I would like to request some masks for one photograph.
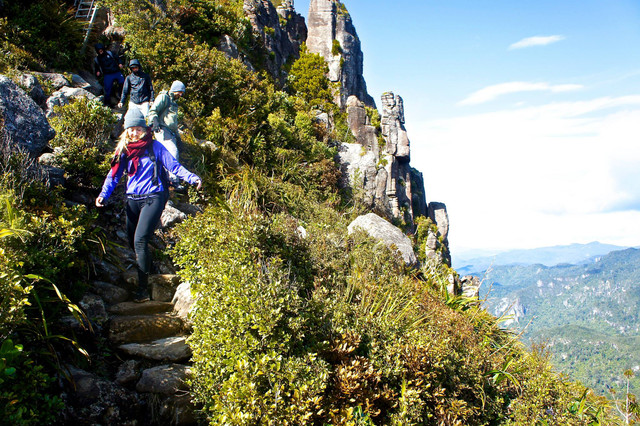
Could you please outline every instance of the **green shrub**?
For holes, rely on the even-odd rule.
[[[66,171],[68,182],[74,186],[100,186],[109,168],[109,159],[112,149],[109,139],[112,127],[116,120],[114,115],[109,108],[102,106],[99,102],[90,100],[86,98],[79,98],[69,104],[53,108],[56,115],[49,121],[56,131],[56,135],[50,145],[59,150],[56,156],[56,165],[62,168]]]
[[[0,39],[10,47],[9,54],[14,59],[4,58],[7,62],[18,68],[32,67],[36,60],[41,68],[70,69],[75,68],[81,59],[80,51],[83,40],[82,24],[74,16],[74,11],[69,4],[61,0],[23,0],[19,2],[13,1],[7,2],[0,10],[0,18],[5,18],[0,24]]]
[[[303,99],[309,106],[309,108],[317,108],[324,109],[331,103],[333,98],[330,87],[330,82],[326,76],[328,73],[328,67],[324,59],[321,55],[308,52],[305,45],[303,45],[299,59],[293,63],[288,78],[288,83],[294,95]]]
[[[22,345],[16,344],[10,339],[2,339],[0,349],[0,414],[5,424],[20,425],[38,425],[53,424],[59,417],[60,411],[64,406],[62,400],[57,396],[53,396],[56,379],[47,373],[42,366],[34,362],[29,351],[25,351]]]
[[[332,55],[335,56],[342,54],[342,49],[341,45],[339,41],[335,39],[333,39],[332,44]]]

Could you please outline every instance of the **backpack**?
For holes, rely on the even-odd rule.
[[[163,191],[168,193],[169,189],[169,181],[166,170],[156,157],[152,147],[147,149],[147,154],[149,158],[154,164],[154,172],[152,182],[157,187],[160,181],[163,186]]]
[[[159,186],[159,183],[162,183],[163,190],[168,196],[170,182],[165,168],[156,157],[152,147],[146,151],[147,155],[154,165],[154,170],[152,180],[153,186]],[[127,174],[128,168],[127,164],[124,169]],[[123,158],[128,162],[126,155],[123,154]]]

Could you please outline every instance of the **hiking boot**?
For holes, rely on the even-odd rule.
[[[148,288],[148,280],[149,274],[144,272],[138,267],[138,287],[133,300],[134,302],[139,303],[145,302],[150,300]]]

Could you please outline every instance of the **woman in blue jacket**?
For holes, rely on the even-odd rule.
[[[196,185],[199,190],[201,186],[201,179],[183,167],[167,150],[164,146],[154,139],[141,112],[137,109],[130,109],[125,116],[124,125],[125,130],[121,136],[111,163],[111,169],[105,180],[100,194],[95,201],[96,207],[103,207],[124,173],[129,174],[126,186],[126,227],[131,247],[135,250],[138,272],[138,289],[133,301],[142,302],[149,300],[148,279],[151,266],[151,254],[147,244],[158,224],[168,198],[168,186],[164,177],[166,169],[188,183]]]

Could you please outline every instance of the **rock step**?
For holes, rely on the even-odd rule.
[[[118,316],[111,319],[109,334],[109,338],[113,343],[120,344],[138,342],[147,342],[155,340],[178,335],[182,332],[184,327],[183,322],[180,318],[167,314],[155,314],[153,315],[142,315]]]
[[[187,336],[175,336],[154,341],[150,343],[130,343],[119,346],[120,349],[128,355],[141,357],[152,360],[166,362],[178,362],[188,360],[191,355],[191,351],[189,347],[186,343]]]
[[[109,313],[122,316],[141,315],[148,315],[157,313],[170,312],[173,308],[173,304],[169,302],[154,301],[144,302],[146,303],[124,302],[111,306],[108,310]]]
[[[151,297],[153,301],[171,302],[171,301],[176,290],[180,283],[180,276],[173,274],[153,274],[149,276],[149,284],[151,291]],[[136,288],[138,279],[137,278],[137,273],[132,272],[128,272],[122,277],[132,290]]]

